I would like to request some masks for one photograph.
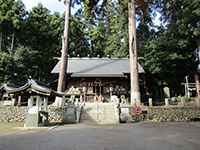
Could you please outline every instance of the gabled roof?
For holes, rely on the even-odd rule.
[[[22,86],[17,88],[8,86],[9,85],[5,84],[2,87],[1,85],[1,89],[0,87],[1,91],[4,91],[9,94],[18,93],[24,91],[31,91],[38,94],[49,96],[52,94],[59,96],[64,96],[64,93],[59,93],[43,85],[42,85],[38,82],[32,79],[31,80],[30,78],[26,84]]]
[[[73,77],[124,77],[125,74],[129,74],[130,73],[129,64],[129,59],[127,58],[69,58],[68,65],[68,69],[67,73],[72,75],[70,76]],[[54,68],[51,73],[59,73],[60,67],[60,61],[59,61]],[[143,67],[139,64],[138,63],[139,73],[144,73],[144,71]]]

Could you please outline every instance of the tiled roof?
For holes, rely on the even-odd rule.
[[[9,86],[6,84],[5,84],[2,86],[0,88],[1,91],[5,91],[5,92],[10,94],[15,93],[17,93],[25,91],[32,91],[36,93],[49,96],[53,94],[59,96],[64,96],[65,94],[61,92],[59,92],[59,93],[47,87],[32,79],[29,79],[27,83],[25,85],[18,87],[19,88]]]
[[[68,65],[68,73],[71,74],[71,77],[124,77],[124,74],[128,74],[130,73],[129,64],[129,59],[127,58],[69,58]],[[54,68],[51,73],[59,73],[60,67],[60,61],[59,61]],[[139,64],[138,63],[139,73],[144,73],[144,71],[143,67]]]

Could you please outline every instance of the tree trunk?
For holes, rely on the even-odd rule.
[[[13,31],[11,44],[11,50],[10,48],[12,54],[14,47],[14,43],[15,33]]]
[[[65,90],[66,78],[66,74],[68,62],[68,56],[67,58],[68,52],[68,40],[69,24],[70,8],[70,0],[66,0],[65,4],[66,8],[65,13],[65,20],[64,35],[62,39],[62,51],[60,63],[60,69],[58,83],[57,91],[60,92],[64,92]],[[61,98],[56,98],[55,102],[56,106],[61,107],[63,103],[63,99]]]
[[[136,32],[136,28],[135,11],[135,5],[134,0],[129,0],[128,5],[129,24],[129,47],[130,65],[130,75],[131,93],[131,104],[135,104],[140,105],[141,101],[139,85],[138,65],[137,56],[137,47]]]
[[[197,73],[196,72],[194,76],[195,78],[196,88],[196,92],[198,94],[196,94],[198,98],[200,96],[200,92],[199,89],[200,91],[199,84],[199,77]]]
[[[0,32],[0,52],[2,49],[2,40],[3,36],[2,32]]]
[[[195,80],[196,86],[197,100],[197,106],[200,107],[200,88],[199,77],[198,73],[195,73]],[[197,43],[199,51],[199,59],[200,61],[200,40],[198,40]],[[200,62],[199,62],[199,63],[200,63]]]

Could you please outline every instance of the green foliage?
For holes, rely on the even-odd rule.
[[[183,82],[185,75],[192,75],[195,70],[194,63],[193,52],[197,45],[200,35],[200,5],[199,0],[153,0],[146,2],[142,0],[138,0],[136,6],[137,19],[138,23],[137,29],[137,33],[139,56],[143,57],[142,63],[145,69],[148,89],[150,94],[159,93],[158,87],[162,87],[162,83],[166,83],[174,91],[181,93],[180,83]],[[60,56],[64,22],[64,16],[58,13],[52,13],[46,8],[40,4],[27,13],[22,2],[13,0],[0,0],[0,36],[0,50],[0,83],[9,81],[12,82],[21,82],[25,80],[30,76],[39,80],[48,81],[51,77],[50,73],[57,60],[53,59]],[[89,53],[91,57],[99,55],[104,56],[108,55],[118,57],[124,57],[128,55],[128,0],[73,0],[72,5],[76,4],[81,6],[77,14],[70,16],[69,37],[69,52],[70,56],[75,56],[78,54],[81,56],[87,56]],[[153,25],[152,16],[157,11],[161,13],[162,25],[157,28]],[[10,51],[12,35],[15,35],[14,40],[14,51]]]
[[[85,32],[86,26],[86,24],[82,23],[78,17],[72,17],[70,18],[69,37],[69,55],[72,57],[77,57],[75,56],[79,55],[83,57],[88,55],[86,54],[90,54],[89,43],[86,36]]]
[[[17,66],[16,70],[18,78],[23,81],[24,80],[25,80],[30,76],[34,77],[32,78],[37,78],[39,72],[38,71],[40,64],[41,57],[38,53],[38,51],[33,50],[29,48],[23,47],[18,47],[13,57],[14,57],[14,60]]]
[[[21,0],[14,1],[16,0],[0,0],[0,35],[1,33],[0,40],[0,45],[1,45],[0,49],[9,50],[11,46],[12,40],[14,38],[13,34],[14,34],[20,30],[23,25],[24,19],[26,15],[26,13],[24,5]]]
[[[144,62],[142,62],[146,71],[147,86],[149,87],[149,90],[152,96],[156,94],[160,86],[161,90],[164,82],[170,87],[170,88],[172,92],[172,95],[176,93],[182,93],[182,89],[181,82],[184,82],[184,77],[187,75],[193,76],[195,69],[193,54],[194,47],[192,47],[191,43],[184,43],[187,45],[178,45],[183,41],[182,38],[175,37],[177,38],[175,38],[169,33],[166,31],[164,32],[158,33],[153,37],[145,42],[143,47],[142,47],[140,55],[144,57]]]
[[[158,98],[157,96],[162,97],[162,87],[164,82],[170,87],[172,96],[174,96],[177,94],[182,94],[182,89],[181,82],[184,82],[184,77],[187,75],[193,77],[194,73],[196,70],[193,53],[197,46],[197,41],[199,38],[199,21],[200,19],[199,14],[195,13],[200,10],[200,3],[196,0],[192,1],[188,0],[163,0],[159,1],[155,0],[153,8],[161,13],[161,26],[155,30],[152,24],[145,23],[142,28],[138,27],[139,51],[139,55],[145,59],[141,62],[145,67],[148,90],[153,97]]]
[[[30,53],[27,53],[27,55],[31,55],[37,53],[36,58],[32,57],[26,57],[32,60],[36,59],[38,61],[33,61],[32,64],[29,69],[31,69],[31,66],[36,66],[36,68],[38,68],[33,70],[37,70],[37,77],[36,79],[44,80],[44,81],[48,80],[49,74],[50,76],[50,71],[55,63],[55,60],[53,59],[58,53],[61,48],[60,42],[61,38],[62,29],[61,27],[62,19],[59,14],[50,14],[50,11],[46,8],[45,8],[40,4],[37,5],[39,6],[34,7],[30,13],[28,15],[24,23],[23,31],[20,33],[19,37],[19,41],[20,45],[19,46],[21,45],[25,47],[29,47]],[[34,76],[36,73],[33,72],[29,75]],[[31,65],[31,60],[30,63]]]
[[[12,11],[12,17],[17,16],[19,12],[14,11],[16,6],[23,6],[23,3],[20,1],[11,1],[2,1],[5,7],[0,8],[0,14],[5,17],[0,18],[2,20],[1,27],[5,24],[6,27],[7,27],[8,22],[12,27],[16,27],[15,49],[10,53],[9,49],[11,41],[11,36],[6,33],[12,33],[13,28],[7,28],[1,28],[3,33],[2,40],[2,47],[4,50],[3,52],[9,56],[10,56],[11,60],[6,57],[4,60],[8,59],[7,63],[9,67],[7,70],[3,67],[0,68],[6,71],[1,72],[1,79],[0,83],[9,81],[14,83],[18,83],[26,81],[29,76],[31,76],[36,79],[44,81],[48,81],[51,77],[50,73],[52,69],[57,61],[53,57],[60,57],[61,45],[61,37],[63,33],[64,20],[64,16],[62,16],[58,13],[51,14],[49,10],[40,4],[32,9],[29,13],[26,14],[26,17],[20,16],[22,21],[18,28],[12,21],[10,16],[5,19],[6,14],[10,14],[11,9]],[[85,56],[90,52],[89,45],[86,37],[84,33],[85,28],[85,24],[81,23],[80,19],[75,17],[71,17],[70,22],[70,28],[69,51],[70,55],[73,55],[75,50],[75,54],[79,54]]]
[[[24,5],[21,0],[16,1],[12,0],[0,0],[0,17],[1,31],[7,27],[5,26],[9,26],[13,28],[19,29],[21,24],[23,20],[23,18],[25,15],[26,14]]]
[[[29,48],[20,47],[18,48],[17,48],[14,54],[10,54],[5,52],[0,52],[0,73],[1,71],[0,78],[0,83],[5,83],[3,82],[9,83],[16,84],[18,85],[23,83],[26,82],[28,77],[31,76],[35,78],[39,77],[38,76],[37,71],[41,58],[38,58],[38,56],[37,51],[34,51]]]
[[[121,57],[127,56],[128,54],[128,13],[127,8],[128,4],[127,1],[122,2],[118,1],[118,2],[107,2],[106,13],[108,21],[108,27],[107,32],[108,30],[106,42],[105,53],[107,55]]]
[[[5,52],[0,52],[0,83],[6,83],[9,79],[10,70],[11,66],[12,59],[11,55]]]
[[[103,56],[104,56],[105,42],[105,28],[103,23],[101,22],[100,21],[97,25],[90,28],[89,27],[88,33],[88,35],[90,42],[91,53],[90,51],[91,56],[95,56],[94,57],[98,55]]]
[[[91,21],[89,22],[95,23],[92,21],[100,16],[98,15],[101,15],[107,2],[109,1],[107,0],[82,0],[83,4],[83,8],[84,12],[83,10],[84,13],[83,13],[85,17],[89,20]]]
[[[182,36],[186,37],[186,40],[190,39],[195,40],[199,40],[200,32],[200,12],[200,4],[199,0],[192,0],[194,1],[188,0],[163,0],[159,2],[156,3],[162,5],[162,7],[160,7],[160,11],[162,14],[162,18],[166,23],[167,21],[167,26],[170,31],[173,32],[174,36]]]

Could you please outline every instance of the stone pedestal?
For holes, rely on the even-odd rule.
[[[153,105],[152,98],[149,98],[149,106],[152,107]]]
[[[63,115],[63,117],[62,122],[65,123],[76,123],[76,108],[73,104],[71,107],[70,105],[67,109],[66,107]]]
[[[60,97],[56,97],[55,102],[53,105],[57,107],[62,107],[64,104],[64,98]]]
[[[169,106],[169,99],[167,98],[165,98],[165,106]]]
[[[25,125],[23,126],[28,127],[38,127],[39,125],[38,121],[39,123],[39,113],[29,113],[28,111],[28,113],[25,120]]]

